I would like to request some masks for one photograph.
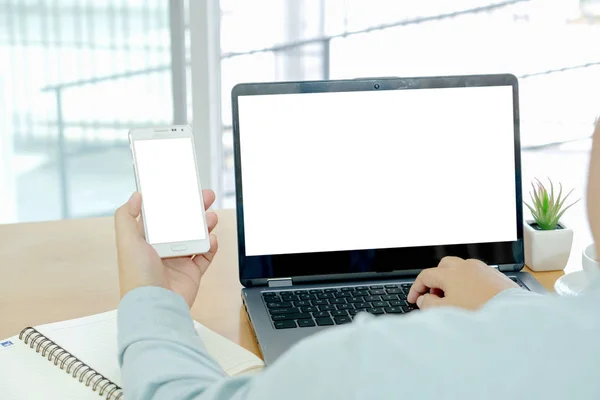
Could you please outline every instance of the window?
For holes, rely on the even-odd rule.
[[[223,139],[226,160],[223,173],[225,192],[229,197],[228,206],[233,206],[233,185],[230,90],[238,82],[314,79],[335,79],[380,76],[410,76],[512,72],[520,78],[521,126],[522,143],[524,151],[589,138],[600,98],[596,89],[600,83],[600,54],[597,43],[600,38],[600,0],[565,1],[515,0],[496,1],[472,0],[423,2],[415,0],[401,2],[380,0],[263,1],[221,0],[222,91]]]
[[[0,212],[0,222],[46,220],[111,214],[135,189],[127,138],[128,130],[134,127],[170,124],[173,119],[173,105],[171,89],[169,2],[158,0],[145,1],[47,0],[0,0],[0,55],[3,71],[0,75],[1,98],[0,129],[0,208],[11,211]]]

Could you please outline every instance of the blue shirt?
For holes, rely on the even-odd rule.
[[[575,299],[536,295],[520,289],[509,289],[499,294],[477,312],[448,307],[426,310],[403,316],[360,316],[354,323],[330,329],[301,341],[261,373],[229,378],[208,354],[194,328],[187,304],[179,295],[158,287],[138,288],[127,294],[121,302],[118,313],[119,353],[124,390],[127,399],[277,400],[282,399],[416,399],[420,400],[457,399],[464,400],[553,399],[600,400],[600,290],[598,286]]]

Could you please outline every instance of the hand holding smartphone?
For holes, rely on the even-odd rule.
[[[142,216],[146,240],[157,252],[161,258],[185,256],[206,253],[210,247],[210,240],[208,232],[192,132],[188,125],[179,125],[157,128],[135,129],[129,132],[130,147],[132,153],[137,190],[142,194]]]

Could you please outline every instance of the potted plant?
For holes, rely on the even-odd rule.
[[[565,268],[570,254],[574,232],[559,220],[568,208],[577,203],[579,199],[565,207],[565,200],[572,194],[573,189],[563,197],[562,184],[558,183],[560,188],[556,198],[552,181],[548,178],[550,185],[549,192],[538,178],[532,184],[532,192],[530,192],[531,204],[524,202],[531,212],[534,220],[527,220],[524,224],[525,263],[531,270],[539,271],[561,270]]]

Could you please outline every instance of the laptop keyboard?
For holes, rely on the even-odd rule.
[[[262,293],[263,299],[276,329],[284,329],[339,325],[350,323],[359,312],[366,312],[374,315],[397,314],[405,314],[419,309],[415,305],[407,303],[406,298],[413,283],[394,284],[344,287],[318,289],[290,290],[280,291],[266,291]],[[514,277],[509,277],[523,289],[529,290],[524,284]]]
[[[415,305],[409,304],[406,299],[412,283],[343,287],[336,288],[275,291],[262,292],[263,299],[276,329],[284,329],[323,326],[340,325],[350,323],[359,312],[366,312],[374,315],[397,314],[405,314],[418,309]]]

